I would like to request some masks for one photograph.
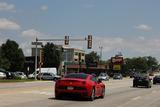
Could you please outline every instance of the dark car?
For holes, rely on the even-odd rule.
[[[121,73],[116,73],[113,75],[113,79],[123,79],[123,77]]]
[[[153,84],[160,83],[160,75],[158,75],[154,77],[153,80]]]
[[[140,75],[136,75],[133,80],[133,87],[144,86],[148,88],[151,88],[152,84],[151,83],[151,77],[150,79],[149,75],[145,74],[138,74]]]

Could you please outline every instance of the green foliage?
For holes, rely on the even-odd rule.
[[[60,49],[59,51],[59,48],[55,45],[52,43],[48,43],[43,47],[44,55],[44,62],[43,66],[46,67],[54,67],[58,68],[61,62],[62,57],[62,53]]]
[[[145,56],[147,57],[141,57],[127,58],[125,60],[124,68],[125,72],[129,72],[128,73],[133,71],[136,72],[147,72],[148,69],[152,69],[153,66],[158,66],[158,60],[157,62],[156,58],[149,56]]]
[[[98,53],[93,51],[88,54],[86,54],[85,59],[86,63],[89,63],[98,62],[100,58],[98,54],[96,54]]]
[[[1,53],[1,57],[3,58],[1,62],[2,65],[0,65],[8,70],[13,71],[21,71],[23,68],[25,59],[22,49],[19,48],[19,46],[15,41],[7,40],[6,43],[2,44],[1,48],[1,52],[0,53]]]
[[[1,51],[1,46],[0,49],[0,68],[9,69],[10,64],[8,60],[7,58],[6,60],[6,58],[2,56]]]

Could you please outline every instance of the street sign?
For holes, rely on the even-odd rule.
[[[36,45],[36,44],[37,43],[37,45],[43,45],[42,44],[42,42],[33,42],[32,41],[32,45]]]

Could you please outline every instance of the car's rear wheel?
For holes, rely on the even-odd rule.
[[[60,99],[62,97],[58,94],[55,94],[55,99]]]
[[[153,84],[156,84],[155,80],[154,82],[153,80]]]
[[[137,87],[137,84],[133,83],[133,87]]]
[[[92,101],[95,99],[95,89],[93,87],[90,98],[89,100]]]

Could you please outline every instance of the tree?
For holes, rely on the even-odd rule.
[[[10,64],[8,60],[8,58],[7,60],[4,56],[3,58],[1,52],[1,46],[0,49],[0,68],[9,69]]]
[[[59,48],[55,45],[52,43],[48,43],[43,47],[44,55],[44,62],[43,66],[46,67],[56,67],[58,70],[58,68],[60,65],[62,57],[62,53],[60,49],[59,51]]]
[[[93,51],[88,54],[86,54],[85,59],[86,63],[89,63],[98,62],[100,58],[98,54],[96,54],[98,53]]]
[[[149,56],[145,57],[147,56],[143,57],[141,57],[127,58],[125,60],[124,69],[125,67],[125,72],[129,72],[127,73],[132,72],[148,72],[146,71],[152,68],[153,70],[153,67],[158,67],[158,60],[157,62],[156,58]]]
[[[24,65],[25,58],[23,52],[21,48],[19,48],[19,46],[15,41],[7,40],[6,43],[2,44],[1,49],[1,56],[4,58],[2,62],[4,61],[5,62],[10,62],[6,65],[10,66],[8,68],[8,70],[13,71],[19,71],[19,70],[21,71],[23,69]]]
[[[158,67],[158,62],[156,58],[150,56],[146,56],[148,57],[145,57],[147,61],[147,64],[149,68]]]

